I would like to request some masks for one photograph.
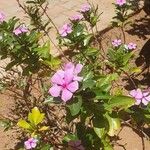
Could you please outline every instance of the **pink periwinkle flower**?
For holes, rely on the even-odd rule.
[[[121,39],[116,39],[112,41],[112,45],[115,47],[117,47],[121,45],[122,44]]]
[[[29,31],[25,25],[22,25],[20,26],[13,31],[14,34],[18,36],[20,34],[25,33]]]
[[[2,23],[5,19],[5,14],[2,12],[0,12],[0,23]]]
[[[124,6],[122,5],[126,4],[126,0],[116,0],[116,4],[120,6]]]
[[[78,141],[70,141],[68,142],[68,146],[71,147],[72,150],[85,150],[85,149],[82,144],[80,140],[76,140]]]
[[[84,4],[81,6],[81,10],[79,10],[83,13],[87,13],[86,12],[90,11],[91,7],[89,4]]]
[[[136,44],[131,42],[131,44],[130,42],[127,46],[129,51],[130,50],[135,50],[137,46]]]
[[[69,19],[72,21],[79,21],[84,18],[83,17],[83,16],[79,14],[73,16]]]
[[[53,86],[49,89],[49,93],[54,97],[58,97],[60,96],[63,101],[66,102],[72,98],[74,92],[76,92],[79,88],[79,84],[78,82],[82,80],[82,77],[80,77],[77,75],[81,72],[83,65],[79,64],[75,65],[74,64],[70,62],[71,63],[69,63],[65,65],[63,70],[59,70],[53,75],[51,79],[52,85]]]
[[[24,145],[27,150],[30,149],[32,149],[36,147],[37,145],[38,140],[34,138],[32,138],[28,139],[28,140],[24,142]]]
[[[145,105],[147,105],[150,101],[150,93],[147,91],[142,91],[142,90],[138,88],[139,89],[135,89],[131,91],[130,92],[130,97],[131,95],[134,99],[135,98],[136,101],[135,104],[138,105],[142,103]]]
[[[71,25],[69,24],[64,24],[62,28],[59,30],[59,34],[63,37],[65,37],[73,31]]]

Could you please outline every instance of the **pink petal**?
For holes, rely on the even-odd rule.
[[[143,96],[145,97],[149,95],[149,92],[143,92]]]
[[[74,82],[73,82],[68,85],[67,84],[67,89],[73,93],[74,92],[78,90],[79,89],[79,85],[77,81],[76,81]]]
[[[150,95],[148,96],[147,96],[144,98],[148,101],[150,101]]]
[[[32,142],[31,145],[32,148],[35,148],[37,144],[36,142]]]
[[[75,81],[79,81],[79,82],[83,80],[83,77],[75,76],[74,76],[73,80]]]
[[[62,28],[63,30],[67,30],[69,26],[70,28],[70,25],[68,24],[64,24]]]
[[[142,102],[145,106],[146,105],[149,103],[144,97],[142,100]]]
[[[143,96],[141,89],[137,89],[137,93],[135,97],[137,99],[141,99]]]
[[[65,70],[72,69],[74,70],[75,67],[73,63],[72,62],[68,62],[70,63],[65,64],[64,68]]]
[[[130,95],[134,97],[136,96],[137,92],[137,90],[132,90],[131,92],[130,90]]]
[[[75,71],[75,74],[77,74],[81,72],[83,67],[83,65],[81,64],[77,64],[74,71]]]
[[[12,32],[16,35],[22,34],[20,33],[22,32],[18,29],[16,29]]]
[[[60,96],[60,91],[61,93],[62,87],[60,86],[55,85],[53,86],[49,89],[49,93],[54,97],[56,97]]]
[[[26,149],[32,149],[32,146],[31,148],[30,142],[26,141],[24,143]]]
[[[66,84],[68,84],[72,81],[74,77],[73,73],[74,73],[72,69],[67,70],[65,71],[65,75],[64,79]]]
[[[64,82],[63,77],[64,79],[64,71],[60,70],[58,70],[52,77],[51,79],[52,83],[62,85]]]
[[[67,33],[71,33],[72,31],[71,27],[70,29],[69,27],[67,30]]]
[[[73,95],[69,90],[65,89],[63,89],[61,99],[65,102],[66,102],[71,99]]]
[[[67,35],[68,34],[64,31],[61,35],[62,37],[66,37]]]
[[[135,105],[139,105],[141,102],[141,100],[140,99],[136,99]]]

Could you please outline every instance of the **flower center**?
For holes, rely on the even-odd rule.
[[[65,83],[61,86],[65,89],[67,86],[67,84]]]

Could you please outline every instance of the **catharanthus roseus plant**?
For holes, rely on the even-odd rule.
[[[94,76],[93,72],[88,70],[88,67],[84,66],[80,64],[75,65],[71,63],[65,64],[64,70],[58,70],[52,77],[52,86],[49,91],[54,98],[57,97],[61,100],[65,101],[66,103],[67,119],[66,117],[68,123],[71,123],[75,119],[79,119],[76,123],[76,128],[75,132],[76,138],[82,141],[82,145],[81,142],[73,144],[72,142],[72,146],[79,147],[82,149],[96,149],[102,147],[107,148],[113,148],[109,142],[109,136],[114,136],[116,130],[120,128],[120,119],[115,109],[125,110],[134,104],[134,99],[130,97],[126,96],[117,96],[111,95],[110,91],[111,83],[115,78],[107,79],[107,81],[103,81],[108,77],[104,77],[101,81],[101,77]],[[68,144],[70,148],[72,139],[71,138]],[[81,72],[81,68],[82,70],[81,77],[77,74]],[[81,83],[79,88],[78,81],[82,82]],[[116,126],[111,125],[116,123]],[[120,101],[121,98],[124,101]],[[96,142],[99,141],[99,144]]]
[[[83,5],[76,14],[69,18],[69,22],[65,24],[58,30],[46,11],[47,7],[46,0],[40,0],[28,1],[23,5],[17,0],[18,4],[31,19],[30,26],[24,23],[20,23],[20,19],[12,18],[7,20],[2,12],[0,14],[0,32],[1,36],[0,43],[0,51],[1,59],[9,58],[10,60],[5,69],[12,71],[15,66],[21,67],[21,72],[19,75],[22,80],[21,85],[15,92],[19,89],[19,97],[23,93],[23,98],[21,102],[22,106],[20,112],[23,113],[20,118],[25,118],[18,121],[17,125],[23,129],[23,133],[27,133],[23,139],[25,149],[47,150],[56,149],[83,150],[96,150],[101,149],[108,150],[112,150],[117,136],[117,132],[122,126],[126,124],[141,134],[144,126],[150,124],[150,107],[149,103],[150,99],[150,93],[148,88],[142,88],[133,80],[136,69],[132,67],[131,63],[137,50],[137,46],[133,41],[125,42],[125,37],[122,39],[117,38],[110,42],[111,46],[103,48],[101,42],[101,38],[98,33],[97,25],[100,16],[98,12],[98,8],[88,3]],[[121,26],[123,32],[129,16],[128,12],[130,8],[130,3],[126,0],[117,0],[115,4],[117,12],[117,25]],[[60,59],[53,57],[50,53],[50,48],[51,42],[60,50],[66,47],[67,51],[61,53],[63,57],[64,64],[60,66]],[[59,44],[57,47],[51,40],[49,31],[50,25],[54,26],[57,32]],[[131,90],[129,95],[122,82],[127,79],[132,82]],[[44,17],[48,18],[48,22],[43,21]],[[45,82],[48,76],[50,82]],[[122,85],[120,86],[120,81]],[[29,112],[27,117],[27,112]]]
[[[123,40],[125,41],[123,41],[125,44],[126,40],[125,33],[124,29],[125,31],[125,26],[130,23],[128,20],[129,16],[129,12],[131,11],[133,6],[130,0],[116,0],[116,3],[112,3],[115,5],[115,9],[116,15],[117,16],[113,17],[112,25],[115,26],[120,27],[123,35]]]
[[[25,131],[30,133],[30,138],[26,141],[24,143],[25,149],[32,149],[36,148],[36,150],[40,150],[46,146],[47,148],[51,148],[50,143],[46,143],[46,140],[44,143],[44,132],[50,129],[49,128],[48,126],[44,126],[40,125],[44,121],[44,117],[45,117],[44,113],[41,113],[37,107],[34,107],[32,110],[32,112],[28,114],[28,121],[22,119],[18,121],[17,125],[25,130]],[[44,144],[45,142],[45,146]],[[48,144],[50,145],[47,145]]]

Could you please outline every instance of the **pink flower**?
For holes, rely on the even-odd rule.
[[[91,7],[89,4],[84,4],[81,6],[81,10],[79,10],[83,13],[90,11]]]
[[[147,105],[150,101],[150,93],[147,91],[142,92],[142,90],[140,89],[135,89],[131,91],[130,92],[130,97],[131,95],[134,99],[135,98],[136,101],[135,104],[138,105],[141,103],[144,103],[142,104]]]
[[[65,64],[64,69],[67,70],[71,70],[72,71],[74,76],[73,80],[76,81],[82,81],[83,78],[78,76],[78,74],[82,71],[83,65],[82,64],[78,64],[75,66],[72,62],[68,62],[70,63]]]
[[[0,12],[0,23],[1,23],[5,20],[5,16],[3,12]]]
[[[68,142],[68,146],[71,147],[72,150],[85,150],[85,149],[82,144],[80,140],[76,140],[78,141],[70,141]]]
[[[127,46],[129,50],[135,50],[137,46],[137,45],[133,43],[129,43]]]
[[[14,34],[18,36],[20,34],[28,32],[28,30],[26,26],[22,25],[20,26],[13,31]]]
[[[117,47],[121,45],[122,44],[121,39],[116,39],[112,41],[112,45],[115,47]]]
[[[70,24],[64,24],[62,28],[59,30],[59,34],[63,37],[65,37],[72,32],[72,28]]]
[[[32,138],[28,139],[28,140],[24,142],[25,147],[27,150],[30,149],[35,148],[37,145],[38,140],[33,138]]]
[[[126,4],[126,0],[116,0],[116,4],[120,6],[124,6],[122,5]]]
[[[73,63],[69,62],[71,63],[66,64],[64,68],[64,70],[59,70],[52,76],[51,81],[53,86],[49,89],[49,93],[54,97],[58,97],[61,96],[61,99],[65,102],[66,102],[72,98],[74,92],[75,92],[79,89],[79,85],[78,81],[80,81],[83,79],[77,75],[79,74],[77,73],[80,73],[82,69],[82,65],[81,64],[77,64],[76,67]]]
[[[79,14],[73,16],[69,19],[72,21],[79,21],[84,18],[83,17],[83,16]]]

